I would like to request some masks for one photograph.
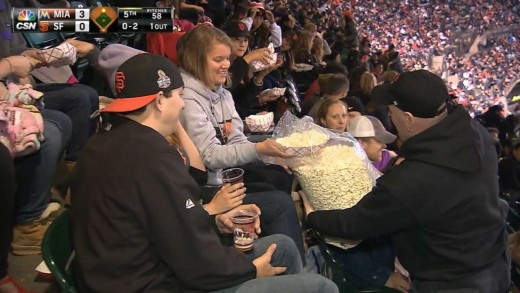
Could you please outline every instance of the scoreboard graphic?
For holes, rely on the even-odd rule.
[[[92,33],[157,32],[172,32],[178,30],[174,23],[174,12],[173,8],[128,8],[106,7],[94,7],[90,8],[74,8],[46,9],[24,8],[13,8],[12,13],[12,27],[14,32],[79,32]]]

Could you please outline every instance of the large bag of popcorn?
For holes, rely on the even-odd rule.
[[[293,158],[275,162],[281,164],[285,164],[290,167],[300,183],[302,188],[315,210],[345,209],[353,206],[366,194],[370,192],[380,174],[368,159],[361,145],[348,132],[338,133],[321,127],[315,124],[311,117],[306,116],[300,119],[290,113],[286,112],[274,129],[273,138],[286,149],[294,154]],[[325,238],[328,243],[345,249],[353,247],[351,241],[343,241],[335,239]]]

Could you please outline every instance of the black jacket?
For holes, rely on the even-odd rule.
[[[509,192],[516,199],[520,194],[520,162],[511,154],[499,162],[498,170],[500,187],[502,192]]]
[[[443,121],[406,141],[402,146],[401,154],[405,159],[401,164],[391,169],[377,180],[377,185],[357,205],[349,209],[329,211],[320,211],[309,214],[308,220],[311,226],[326,234],[353,239],[362,239],[383,234],[390,234],[398,258],[414,279],[438,281],[448,281],[470,276],[475,272],[483,269],[503,255],[506,246],[504,231],[506,211],[499,207],[496,155],[492,139],[485,129],[472,120],[461,106],[457,106]]]
[[[215,219],[209,216],[199,203],[199,187],[189,174],[177,150],[169,145],[163,136],[152,129],[131,120],[105,133],[94,136],[88,143],[76,167],[77,171],[72,182],[72,231],[77,263],[75,275],[79,290],[85,292],[189,292],[210,291],[234,286],[256,277],[256,270],[251,261],[232,247],[221,246],[216,230]]]

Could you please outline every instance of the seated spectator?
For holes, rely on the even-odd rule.
[[[444,81],[434,74],[424,70],[402,73],[393,83],[378,86],[374,90],[374,99],[388,106],[402,144],[400,151],[404,160],[377,180],[376,186],[355,205],[345,210],[316,211],[309,214],[307,220],[310,226],[327,235],[352,239],[363,239],[388,234],[400,263],[410,272],[415,291],[423,292],[448,291],[457,292],[507,292],[510,287],[510,264],[505,227],[508,207],[502,204],[498,196],[496,153],[491,139],[484,128],[474,121],[461,105],[453,105]]]
[[[35,89],[45,94],[45,105],[46,109],[59,111],[64,113],[69,117],[72,122],[72,135],[66,149],[66,154],[65,158],[69,171],[73,168],[76,161],[84,145],[90,136],[91,128],[91,124],[90,115],[98,109],[99,105],[99,97],[97,92],[89,86],[77,83],[59,83],[45,84],[41,83],[34,86]],[[37,59],[39,49],[33,49],[27,48],[26,42],[21,33],[14,32],[14,33],[9,32],[10,38],[3,41],[0,47],[0,59],[7,56],[20,54]],[[3,1],[5,4],[5,9],[0,8],[0,22],[11,23],[11,6],[8,1]],[[84,57],[79,50],[78,49],[78,57]],[[31,83],[27,80],[21,83]]]
[[[349,121],[347,106],[345,103],[340,100],[336,99],[330,99],[322,102],[317,112],[316,123],[321,126],[328,128],[332,130],[340,132],[344,132],[347,128]]]
[[[365,151],[369,160],[375,165],[373,166],[380,171],[384,170],[392,159],[398,155],[394,152],[390,151],[386,149],[386,145],[395,141],[397,136],[385,130],[381,122],[376,117],[370,116],[360,116],[351,120],[348,126],[347,131],[358,140]]]
[[[5,228],[9,233],[9,237],[5,238],[6,244],[11,244],[11,252],[16,255],[31,255],[41,253],[41,242],[48,226],[59,213],[60,205],[56,203],[50,203],[50,189],[57,164],[70,137],[71,129],[71,123],[67,116],[62,113],[51,110],[41,110],[41,115],[43,119],[43,141],[33,141],[35,146],[30,153],[24,152],[20,154],[18,144],[28,139],[28,130],[34,131],[35,125],[31,124],[29,117],[22,116],[22,112],[13,112],[17,109],[12,109],[15,122],[9,119],[9,123],[3,123],[0,130],[0,143],[7,147],[11,154],[16,173],[15,203],[6,202],[6,214],[2,213],[3,218],[1,222],[6,224]],[[10,56],[0,60],[0,79],[13,75],[23,79],[27,77],[30,71],[39,64],[37,60],[22,56]],[[15,108],[29,107],[25,104],[31,105],[25,97],[21,99],[25,92],[9,92],[2,82],[0,88],[0,105]],[[0,263],[2,271],[7,271],[6,255],[8,247],[2,246]],[[16,131],[8,125],[14,127],[24,125],[24,131]],[[5,111],[9,108],[4,107],[1,114],[8,115]],[[26,109],[21,109],[26,111],[25,114],[34,115]],[[34,108],[32,113],[37,113],[38,109]],[[9,192],[10,187],[6,187],[5,191]],[[9,193],[4,194],[8,197]]]
[[[295,209],[290,196],[293,178],[282,167],[260,163],[260,157],[269,156],[286,158],[291,157],[274,140],[268,139],[258,143],[250,143],[243,132],[243,122],[236,111],[231,93],[223,87],[227,79],[233,41],[223,32],[210,26],[200,25],[183,36],[178,45],[179,60],[184,83],[183,98],[185,106],[180,119],[189,136],[193,141],[199,152],[208,171],[207,184],[218,188],[222,183],[222,169],[239,166],[245,170],[244,181],[249,192],[244,201],[257,204],[263,210],[262,217],[270,217],[282,212],[286,218],[284,223],[274,223],[264,220],[264,224],[272,224],[270,228],[266,226],[262,229],[269,234],[281,233],[293,237],[303,257],[303,243],[301,231]]]
[[[307,105],[304,105],[304,113],[307,113],[311,117],[316,121],[317,116],[317,112],[322,102],[326,100],[334,99],[338,100],[343,98],[347,95],[349,86],[348,81],[345,75],[341,74],[321,74],[319,77],[318,82],[320,90],[320,95],[315,97],[315,98],[307,103]]]
[[[503,159],[499,162],[498,167],[499,183],[500,191],[504,193],[508,193],[511,198],[517,200],[520,195],[520,140],[516,140],[513,144],[511,152]]]
[[[343,65],[339,62],[332,61],[327,63],[323,70],[320,74],[331,74],[340,73],[348,77],[348,71],[344,65]],[[311,83],[306,92],[304,97],[303,104],[306,105],[307,103],[318,95],[319,96],[320,89],[319,84],[319,75],[318,78]]]
[[[224,30],[231,39],[233,43],[235,56],[229,69],[231,78],[229,82],[224,86],[231,92],[235,102],[235,108],[242,119],[262,111],[268,111],[270,107],[267,103],[275,102],[281,96],[275,96],[265,92],[261,95],[259,94],[264,87],[264,78],[273,71],[278,69],[284,62],[278,62],[255,74],[251,71],[251,62],[258,61],[268,65],[271,60],[271,54],[267,48],[260,48],[248,53],[249,32],[245,24],[239,21],[229,21]]]
[[[75,280],[79,291],[119,292],[122,283],[125,291],[183,292],[190,291],[245,292],[252,288],[265,292],[285,292],[289,288],[301,292],[338,292],[337,287],[329,280],[315,274],[305,274],[296,248],[292,240],[282,235],[275,235],[257,240],[251,253],[240,253],[235,248],[222,246],[217,234],[229,233],[232,226],[230,218],[238,209],[211,216],[199,203],[199,188],[187,171],[181,154],[169,144],[165,137],[180,130],[179,119],[184,103],[181,97],[183,82],[178,69],[165,57],[149,54],[140,54],[129,59],[119,67],[117,77],[118,98],[105,109],[114,113],[119,113],[126,122],[105,133],[97,135],[89,142],[78,164],[72,187],[72,233],[76,255]],[[254,205],[244,205],[237,208],[258,213],[263,212]],[[261,233],[258,220],[255,224],[255,233]]]

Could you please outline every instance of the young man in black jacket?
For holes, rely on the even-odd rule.
[[[301,274],[303,270],[298,250],[291,239],[282,235],[273,235],[257,240],[251,252],[241,253],[232,247],[225,247],[220,242],[217,233],[229,233],[232,226],[230,218],[239,208],[261,213],[256,205],[243,205],[222,214],[211,215],[199,202],[199,186],[187,171],[182,155],[164,137],[180,130],[179,116],[185,104],[180,96],[184,85],[177,67],[167,58],[151,54],[139,54],[125,61],[114,74],[117,99],[103,110],[120,114],[126,121],[109,131],[95,136],[88,143],[77,166],[72,185],[72,231],[77,263],[75,273],[77,285],[82,292],[195,292],[206,291],[243,292],[254,289],[260,292],[338,292],[337,287],[329,280],[314,274]],[[260,233],[259,222],[256,222],[256,232]]]
[[[497,158],[492,139],[484,128],[474,121],[462,107],[449,104],[449,96],[445,84],[438,76],[424,70],[402,73],[394,82],[376,87],[373,92],[374,100],[388,105],[392,120],[403,143],[400,152],[403,161],[379,178],[376,187],[351,209],[313,212],[308,215],[309,224],[325,234],[352,239],[362,239],[379,235],[390,234],[397,257],[410,274],[416,292],[478,292],[495,293],[508,292],[510,284],[509,267],[510,261],[504,228],[508,207],[501,204],[498,197]]]

